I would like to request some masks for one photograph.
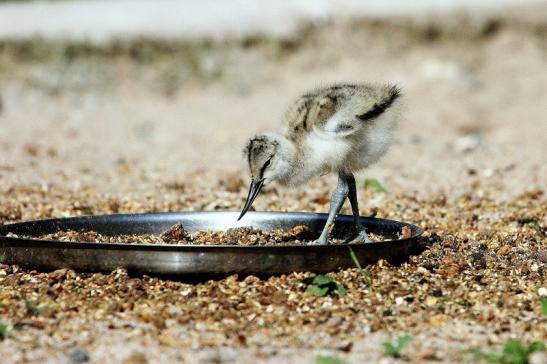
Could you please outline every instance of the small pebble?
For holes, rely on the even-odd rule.
[[[89,361],[89,357],[87,353],[83,350],[79,349],[77,349],[70,354],[70,359],[72,363],[85,363]]]
[[[457,139],[454,143],[454,149],[459,152],[469,152],[475,149],[480,145],[482,144],[482,137],[478,134],[467,134]]]

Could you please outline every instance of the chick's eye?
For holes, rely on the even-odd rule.
[[[339,125],[338,129],[344,131],[352,130],[353,128],[353,126],[349,124],[343,124]]]
[[[266,169],[270,164],[271,162],[271,158],[268,160],[267,160],[261,169],[260,174],[262,179],[264,173]]]

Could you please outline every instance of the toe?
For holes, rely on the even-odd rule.
[[[357,244],[370,243],[372,242],[368,236],[368,235],[365,230],[366,229],[361,229],[358,234],[353,240],[349,241],[349,244]]]
[[[313,244],[316,245],[327,245],[328,243],[327,239],[324,239],[320,238],[316,240],[315,240]]]

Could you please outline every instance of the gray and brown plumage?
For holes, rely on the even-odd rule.
[[[240,216],[240,220],[248,210],[264,184],[273,181],[290,186],[301,185],[313,177],[332,172],[338,173],[338,184],[332,195],[328,219],[321,235],[316,242],[320,244],[327,244],[328,234],[345,199],[349,197],[355,219],[355,224],[357,235],[353,242],[364,242],[369,240],[360,222],[355,183],[353,174],[375,162],[385,153],[391,144],[396,123],[399,117],[400,91],[396,86],[390,85],[360,84],[336,84],[331,86],[316,89],[297,98],[289,108],[285,117],[286,122],[284,135],[270,133],[254,136],[246,143],[245,154],[248,162],[252,180],[247,200]]]

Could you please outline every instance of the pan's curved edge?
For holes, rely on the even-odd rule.
[[[298,271],[326,272],[354,267],[348,246],[352,248],[362,265],[371,264],[381,259],[396,262],[406,260],[423,231],[417,226],[402,222],[371,218],[363,218],[365,226],[372,223],[393,227],[410,226],[413,236],[404,239],[367,244],[312,246],[223,246],[153,245],[88,243],[79,243],[16,238],[3,236],[14,227],[24,228],[26,224],[47,224],[64,227],[68,222],[87,223],[93,221],[106,223],[112,218],[120,223],[144,219],[148,221],[164,221],[165,217],[178,218],[198,217],[201,221],[205,218],[217,217],[221,214],[235,214],[218,212],[191,212],[189,213],[172,213],[113,215],[44,220],[0,226],[0,255],[4,255],[6,264],[17,264],[26,268],[42,270],[52,270],[69,267],[77,271],[109,272],[120,267],[124,268],[133,273],[175,276],[210,275],[222,275],[235,273],[263,275],[288,273]],[[322,223],[326,218],[325,214],[295,213],[255,212],[253,221],[273,219],[286,219],[297,218]],[[340,223],[352,223],[352,216],[342,215],[336,220]]]

